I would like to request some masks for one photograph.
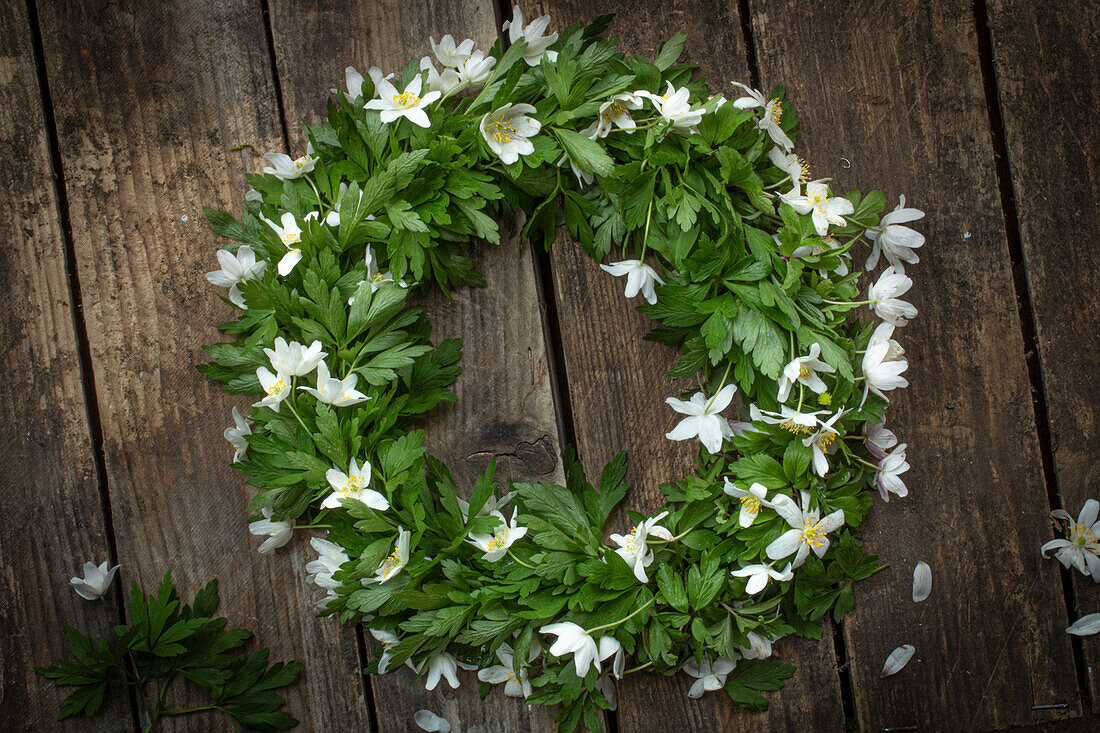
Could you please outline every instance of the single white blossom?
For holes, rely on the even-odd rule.
[[[906,350],[892,337],[896,326],[884,320],[875,328],[869,340],[869,347],[881,343],[887,344],[887,348],[885,360],[890,361],[902,359]]]
[[[761,484],[754,482],[748,490],[740,488],[725,477],[723,490],[726,494],[738,499],[740,504],[739,525],[744,528],[752,525],[763,506],[771,506],[765,499],[767,489]]]
[[[341,499],[350,499],[359,501],[378,511],[387,511],[390,506],[385,496],[374,490],[368,488],[371,477],[372,469],[371,464],[365,459],[361,467],[354,456],[350,462],[349,469],[347,474],[336,468],[330,469],[326,472],[326,479],[333,490],[325,499],[321,506],[325,508],[341,508]]]
[[[302,230],[292,212],[287,212],[282,215],[279,225],[265,217],[261,218],[273,229],[288,250],[280,260],[277,267],[278,272],[280,276],[287,276],[302,259],[302,254],[300,246]],[[318,219],[317,212],[311,212],[303,218],[303,223]]]
[[[898,440],[895,434],[886,428],[884,423],[868,423],[864,423],[864,431],[865,437],[864,445],[873,456],[879,459],[885,458],[886,452],[897,444]]]
[[[787,495],[778,495],[772,502],[772,506],[791,528],[765,548],[765,553],[771,560],[779,560],[796,554],[791,564],[792,569],[800,567],[805,561],[811,549],[818,557],[823,557],[830,544],[828,534],[842,527],[844,523],[844,510],[838,510],[820,519],[820,506],[809,511],[810,495],[808,491],[801,491],[802,509]]]
[[[640,291],[648,303],[654,304],[658,301],[655,291],[655,283],[665,284],[665,282],[653,268],[639,260],[635,259],[616,262],[609,265],[600,265],[601,269],[616,277],[627,276],[625,297],[633,299]]]
[[[648,537],[652,536],[669,541],[673,539],[671,532],[666,528],[657,524],[661,520],[669,513],[665,511],[638,524],[627,535],[611,534],[609,539],[619,547],[615,551],[632,569],[636,578],[642,583],[648,583],[646,568],[653,562],[654,554],[647,546]]]
[[[375,572],[375,577],[363,579],[363,584],[374,583],[384,583],[396,576],[407,563],[409,558],[411,532],[398,527],[398,536],[392,553],[380,563]],[[451,686],[457,688],[457,682]]]
[[[810,180],[809,164],[802,158],[791,152],[786,152],[782,147],[774,146],[769,152],[769,159],[773,165],[786,173],[790,180],[795,195],[799,194],[801,190],[800,185]]]
[[[320,538],[315,537],[310,540],[310,544],[319,555],[317,559],[306,564],[307,581],[315,584],[326,591],[326,596],[318,602],[318,607],[323,608],[331,601],[338,597],[334,590],[341,584],[333,578],[334,573],[340,569],[342,565],[349,562],[349,557],[340,546],[334,543]]]
[[[883,393],[899,388],[906,388],[909,383],[901,374],[907,370],[908,364],[903,355],[891,360],[889,357],[891,349],[891,341],[880,341],[870,342],[861,362],[862,373],[865,378],[864,401],[868,392],[872,392],[889,403],[889,398]]]
[[[516,519],[517,509],[513,509],[513,513],[510,522],[498,511],[492,513],[500,522],[496,527],[493,534],[470,534],[467,541],[475,546],[484,553],[482,559],[489,562],[496,562],[504,557],[511,545],[526,535],[528,531],[527,527],[517,526]]]
[[[537,111],[533,105],[508,103],[496,110],[485,114],[480,121],[479,128],[491,151],[500,158],[504,164],[515,164],[521,156],[531,155],[534,151],[534,146],[529,139],[541,131],[541,123],[528,115]]]
[[[871,302],[870,307],[878,317],[898,327],[904,327],[906,323],[917,315],[917,309],[911,304],[898,298],[909,290],[913,284],[912,280],[902,272],[896,270],[891,266],[884,270],[875,284],[869,287],[868,298]]]
[[[777,571],[771,565],[753,564],[731,571],[731,575],[738,577],[749,577],[746,587],[746,593],[753,595],[763,590],[771,578],[780,582],[787,582],[793,578],[793,572],[789,563],[783,571]]]
[[[392,648],[398,644],[400,640],[396,633],[390,630],[369,628],[369,631],[373,638],[382,643],[382,652],[379,658],[378,665],[378,673],[385,674],[394,670],[388,669],[392,660]],[[406,660],[406,666],[415,671],[416,669],[411,660]]]
[[[487,516],[491,514],[497,513],[513,499],[518,492],[508,492],[499,498],[491,495],[475,516]],[[457,501],[464,522],[468,521],[469,502],[459,497]]]
[[[299,389],[307,392],[315,397],[320,401],[335,406],[351,406],[371,398],[355,389],[359,376],[353,372],[343,379],[331,377],[326,363],[322,361],[316,366],[317,374],[316,389],[300,385]]]
[[[760,409],[753,403],[749,408],[750,418],[753,422],[762,422],[768,424],[778,425],[783,429],[793,434],[803,434],[812,433],[819,423],[818,416],[827,413],[823,410],[803,412],[786,405],[780,405],[780,412],[774,412]]]
[[[322,343],[318,340],[313,341],[309,347],[304,347],[301,343],[293,341],[288,344],[284,338],[276,337],[274,341],[274,349],[264,348],[274,371],[289,376],[306,376],[313,372],[327,354],[322,350]]]
[[[558,658],[573,653],[577,676],[584,677],[591,666],[600,673],[600,662],[618,651],[614,645],[603,641],[599,644],[580,626],[571,622],[559,622],[543,626],[539,629],[540,633],[556,635],[558,639],[550,646],[549,653]]]
[[[823,380],[818,376],[818,372],[827,373],[835,373],[835,368],[820,360],[821,349],[819,343],[813,343],[807,356],[796,358],[786,365],[779,379],[778,401],[782,403],[786,401],[794,384],[799,383],[804,385],[816,394],[822,394],[827,391],[827,387]]]
[[[814,470],[820,477],[824,477],[828,471],[828,462],[825,454],[833,452],[836,447],[835,442],[839,432],[832,426],[847,412],[842,409],[828,419],[818,424],[818,429],[812,434],[803,439],[803,445],[812,449],[812,462]]]
[[[375,84],[378,97],[367,101],[363,108],[380,111],[380,121],[384,124],[392,123],[404,117],[414,124],[423,128],[429,128],[431,124],[424,108],[441,97],[440,91],[431,91],[421,96],[422,78],[419,74],[409,82],[404,91],[399,93],[391,83],[384,79],[377,80]]]
[[[688,415],[673,430],[665,434],[667,439],[678,441],[697,437],[709,453],[716,454],[721,450],[723,440],[732,437],[732,430],[727,420],[721,417],[720,413],[728,407],[737,389],[736,384],[729,384],[724,387],[709,400],[703,392],[697,392],[687,401],[670,397],[665,400],[677,413]]]
[[[620,93],[613,96],[599,107],[596,121],[582,133],[594,139],[606,138],[614,126],[623,130],[628,134],[632,134],[636,128],[636,123],[628,111],[641,109],[642,101],[636,94]]]
[[[774,143],[785,151],[791,150],[794,143],[781,128],[782,110],[781,102],[778,98],[769,100],[759,91],[737,82],[731,82],[734,86],[738,86],[746,92],[747,96],[739,98],[732,102],[737,109],[744,109],[763,108],[763,114],[757,125],[758,129],[766,131]]]
[[[240,414],[237,408],[233,406],[232,411],[232,417],[234,421],[234,426],[226,429],[223,434],[225,439],[235,448],[233,460],[234,464],[246,457],[248,447],[247,436],[252,434],[250,424]]]
[[[765,659],[771,656],[772,652],[772,641],[766,637],[750,631],[746,634],[749,641],[749,647],[738,646],[741,656],[746,659]]]
[[[393,283],[402,288],[408,288],[409,286],[403,279],[395,280],[390,271],[381,271],[376,257],[371,246],[369,244],[365,250],[366,280],[360,281],[360,285],[365,282],[370,283],[372,293],[376,292],[384,283]],[[349,306],[354,303],[354,295],[349,298],[348,303]]]
[[[690,93],[687,87],[675,88],[671,82],[667,82],[666,94],[660,95],[647,91],[638,91],[634,93],[636,97],[642,97],[650,100],[658,113],[676,132],[696,132],[696,127],[702,120],[704,112],[702,108],[694,108],[690,102]]]
[[[263,519],[251,522],[249,526],[249,532],[253,535],[267,537],[257,550],[261,554],[270,554],[289,543],[293,536],[294,520],[271,521],[272,511],[271,506],[265,506],[262,510]]]
[[[448,34],[443,36],[438,44],[433,37],[428,38],[433,52],[438,61],[445,67],[456,68],[460,67],[465,61],[469,59],[474,49],[474,40],[466,39],[456,45],[455,38]]]
[[[509,42],[513,44],[521,39],[525,41],[527,45],[524,55],[524,59],[528,66],[538,66],[544,54],[552,62],[556,61],[558,55],[556,51],[549,50],[549,46],[558,40],[558,32],[547,35],[543,35],[550,24],[550,15],[544,15],[537,18],[526,26],[523,25],[524,19],[521,11],[518,5],[514,7],[512,20],[504,22],[502,29],[509,32]]]
[[[290,392],[290,378],[280,373],[274,374],[265,367],[259,367],[257,371],[257,377],[266,395],[259,401],[253,404],[253,407],[268,407],[278,414],[280,408],[280,404]]]
[[[427,71],[427,82],[429,91],[438,92],[442,95],[447,95],[461,84],[461,79],[457,70],[453,68],[444,68],[442,74],[436,69],[430,56],[423,56],[420,61],[419,68],[423,71]]]
[[[119,567],[118,564],[108,570],[108,561],[97,566],[94,562],[86,562],[83,567],[84,578],[74,576],[70,579],[70,583],[77,594],[85,600],[93,601],[98,599],[104,595],[112,583]]]
[[[828,233],[829,225],[845,226],[846,221],[843,216],[854,213],[854,204],[844,197],[830,197],[828,184],[822,181],[814,181],[806,184],[806,194],[802,195],[795,191],[779,196],[782,200],[792,207],[796,212],[802,215],[810,214],[817,235],[824,238]]]
[[[1051,517],[1068,522],[1068,538],[1051,540],[1041,547],[1041,552],[1044,557],[1049,557],[1048,553],[1053,550],[1057,559],[1066,568],[1074,567],[1100,584],[1100,521],[1096,521],[1100,513],[1100,503],[1091,498],[1085,502],[1076,521],[1063,509],[1057,509],[1051,512]]]
[[[437,687],[441,678],[444,678],[452,689],[457,689],[460,685],[457,675],[457,670],[459,666],[457,659],[452,655],[446,652],[438,652],[427,660],[427,671],[425,675],[425,690],[432,691]],[[415,669],[419,675],[424,666],[423,661]]]
[[[450,733],[451,729],[451,723],[446,719],[426,709],[422,709],[415,713],[413,719],[417,726],[429,733]]]
[[[497,60],[491,56],[486,57],[482,51],[476,50],[457,69],[460,84],[476,87],[484,84],[489,80]]]
[[[515,671],[514,658],[514,650],[507,644],[503,644],[496,649],[496,655],[500,664],[479,670],[478,677],[479,681],[495,684],[505,683],[504,695],[511,697],[528,697],[532,692],[532,687],[527,675],[525,666],[521,666],[518,675]]]
[[[905,207],[905,197],[901,194],[898,206],[892,211],[881,218],[880,225],[881,231],[874,229],[865,229],[865,235],[872,244],[872,251],[865,265],[865,269],[872,270],[878,263],[880,254],[884,254],[888,262],[899,272],[904,272],[904,262],[915,263],[920,261],[914,250],[922,246],[926,239],[921,233],[900,224],[924,218],[924,212],[918,209]]]
[[[234,254],[225,249],[218,250],[217,257],[221,269],[207,273],[206,277],[208,281],[216,286],[229,288],[228,298],[235,305],[243,309],[246,308],[245,300],[239,286],[241,282],[261,277],[267,266],[267,262],[262,260],[257,261],[253,249],[248,245],[241,245]]]
[[[726,682],[728,674],[733,671],[736,666],[736,660],[724,657],[718,659],[712,663],[709,657],[705,655],[697,666],[693,660],[685,663],[682,670],[689,675],[696,678],[687,695],[693,699],[699,698],[706,692],[722,689]]]
[[[875,478],[875,483],[883,500],[889,501],[890,492],[902,498],[907,496],[908,490],[900,476],[911,467],[906,461],[906,443],[901,443],[889,454],[880,461],[879,468]]]
[[[284,153],[268,153],[263,156],[272,165],[263,169],[263,173],[273,175],[281,180],[291,180],[299,178],[308,173],[313,171],[317,160],[313,155],[312,147],[310,145],[306,154],[295,159]]]

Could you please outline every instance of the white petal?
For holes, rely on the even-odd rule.
[[[889,655],[880,674],[880,677],[886,677],[895,674],[905,667],[914,655],[915,651],[914,646],[906,644],[898,647]]]
[[[415,713],[414,720],[418,727],[430,733],[450,733],[451,729],[451,725],[449,721],[428,710],[424,709]]]
[[[932,577],[930,567],[925,561],[919,561],[914,569],[912,597],[914,602],[919,602],[923,601],[929,597],[932,585]]]
[[[1100,613],[1093,613],[1082,617],[1076,621],[1066,629],[1067,633],[1079,636],[1093,635],[1100,631]]]

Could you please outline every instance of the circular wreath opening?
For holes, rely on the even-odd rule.
[[[258,491],[249,508],[262,554],[288,544],[296,530],[314,530],[308,578],[326,591],[320,611],[345,623],[366,622],[384,651],[365,671],[384,673],[408,664],[432,690],[443,680],[457,688],[460,667],[530,703],[562,704],[561,728],[598,727],[597,709],[615,706],[615,680],[634,672],[689,673],[691,698],[723,687],[736,703],[759,709],[795,670],[772,657],[772,642],[789,634],[816,638],[825,613],[839,620],[853,606],[853,584],[880,569],[854,533],[876,494],[904,496],[905,447],[883,424],[890,391],[907,386],[905,352],[893,337],[917,311],[903,299],[923,236],[903,225],[924,215],[903,201],[886,216],[881,192],[837,194],[793,152],[797,119],[781,87],[770,96],[733,82],[729,101],[679,62],[685,35],[670,38],[653,60],[623,56],[603,33],[610,18],[548,34],[548,15],[526,24],[516,7],[506,51],[499,42],[486,53],[448,35],[394,76],[372,67],[365,78],[350,66],[322,124],[306,125],[307,153],[296,159],[274,152],[252,183],[241,218],[208,209],[212,228],[233,242],[217,253],[221,269],[206,275],[238,312],[222,329],[235,339],[206,347],[213,360],[199,368],[231,394],[258,395],[246,421],[235,408],[225,436],[235,448],[234,465]],[[607,274],[625,278],[625,294],[656,324],[648,337],[682,350],[669,376],[697,379],[698,389],[665,400],[680,418],[666,438],[699,441],[696,472],[661,486],[668,505],[649,516],[630,512],[634,525],[627,534],[604,533],[608,519],[627,492],[622,453],[590,484],[568,448],[564,454],[565,483],[497,483],[494,464],[461,496],[446,466],[426,452],[418,421],[441,402],[452,401],[461,345],[456,339],[433,344],[423,311],[409,302],[410,292],[485,285],[464,249],[500,243],[498,221],[512,220],[524,211],[523,236],[548,248],[561,224]],[[889,264],[861,296],[852,249],[869,247],[865,270]]]

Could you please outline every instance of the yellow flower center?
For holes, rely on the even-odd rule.
[[[494,537],[495,538],[488,543],[488,549],[491,551],[497,550],[505,547],[508,537],[508,527],[501,525],[496,529]]]
[[[825,451],[831,447],[835,441],[837,434],[827,430],[825,430],[816,438],[815,445],[823,451]]]
[[[402,562],[399,548],[395,545],[393,552],[383,561],[382,568],[383,573],[388,573],[401,566]]]
[[[298,243],[300,240],[300,233],[292,231],[285,231],[283,235],[283,240],[284,244],[288,245]]]
[[[624,102],[620,100],[613,103],[602,112],[600,114],[601,119],[606,122],[610,121],[626,114],[626,107]]]
[[[1070,527],[1070,539],[1072,543],[1080,547],[1096,554],[1100,554],[1100,539],[1091,530],[1087,525],[1073,523]]]
[[[274,396],[286,390],[287,389],[287,385],[285,381],[281,376],[266,389],[267,395]]]
[[[812,548],[819,549],[825,545],[826,539],[826,533],[820,528],[820,521],[807,526],[803,530],[803,541]]]
[[[313,159],[308,155],[304,155],[294,160],[294,164],[297,170],[299,171]]]
[[[393,96],[393,104],[396,109],[408,109],[416,106],[419,102],[419,96],[407,90],[399,94]]]
[[[625,535],[623,547],[632,553],[636,553],[638,550],[637,538],[638,528],[636,525],[626,537]]]
[[[779,99],[773,99],[767,103],[765,111],[775,125],[779,125],[782,118],[782,107]]]
[[[761,507],[761,503],[760,499],[753,495],[740,497],[740,501],[743,508],[750,513],[754,514],[754,515],[759,513]]]
[[[370,281],[374,283],[380,283],[386,280],[388,273],[384,273],[380,271],[374,273],[369,276]]]
[[[798,180],[802,182],[807,182],[811,180],[811,174],[809,164],[805,159],[800,156],[796,156],[796,160],[800,166],[801,172]]]
[[[811,375],[811,370],[804,364],[800,365],[799,379],[808,379]]]
[[[502,143],[512,142],[517,136],[516,129],[513,120],[507,117],[503,116],[491,119],[487,126],[487,130],[495,141]]]
[[[341,488],[339,493],[344,497],[353,497],[365,486],[361,476],[349,476],[347,482],[343,488]]]
[[[793,419],[789,419],[779,424],[781,428],[793,434],[806,434],[811,432],[811,428],[808,426],[797,424]]]

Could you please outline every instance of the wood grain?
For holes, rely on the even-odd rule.
[[[531,247],[512,236],[499,248],[478,241],[470,253],[490,287],[455,291],[453,301],[434,293],[424,299],[436,339],[463,338],[463,372],[454,388],[459,401],[439,408],[426,423],[428,448],[450,467],[461,490],[466,492],[495,455],[501,480],[562,480],[559,431],[551,387],[546,342]],[[343,86],[344,68],[350,64],[363,73],[373,64],[387,72],[400,70],[409,60],[431,54],[428,38],[450,33],[459,41],[468,37],[486,51],[497,38],[497,22],[492,1],[458,4],[425,2],[411,3],[383,2],[367,7],[355,3],[275,2],[271,8],[271,21],[284,104],[293,141],[300,133],[300,123],[320,120],[330,87]],[[476,676],[463,672],[461,688],[452,691],[444,684],[429,694],[406,667],[392,674],[371,678],[381,731],[407,730],[414,712],[426,707],[468,730],[490,731],[553,730],[554,710],[527,706],[495,689],[484,701],[478,696]],[[300,54],[296,45],[303,36],[323,44],[327,51],[320,60]]]
[[[562,233],[551,256],[562,343],[579,452],[590,477],[598,477],[601,467],[620,450],[627,450],[630,493],[623,504],[641,512],[664,505],[658,484],[677,479],[692,470],[696,445],[669,442],[664,436],[677,420],[663,400],[688,388],[687,383],[662,376],[678,356],[673,349],[641,339],[653,324],[633,309],[642,300],[628,301],[623,297],[623,282],[608,275]],[[759,726],[772,731],[843,728],[844,718],[831,629],[828,625],[821,641],[794,640],[778,645],[777,654],[800,669],[783,691],[769,694],[770,711],[757,715],[736,708],[725,694],[711,694],[698,701],[686,698],[690,678],[635,674],[620,684],[619,727],[624,731],[733,729]],[[716,91],[730,93],[729,80],[749,81],[745,47],[736,3],[649,2],[645,3],[544,0],[538,12],[551,12],[553,29],[611,12],[618,13],[608,33],[620,36],[620,48],[628,54],[652,55],[675,31],[688,33],[684,60],[697,65]],[[630,527],[626,516],[620,516],[621,527]]]
[[[283,147],[261,6],[249,0],[224,0],[208,3],[71,3],[58,0],[40,3],[44,48],[68,190],[74,243],[102,423],[108,481],[120,556],[131,575],[150,588],[168,568],[186,596],[215,575],[221,581],[222,611],[233,623],[254,630],[276,660],[305,660],[304,679],[292,689],[287,709],[302,721],[303,729],[364,730],[369,726],[355,637],[314,619],[313,590],[305,584],[303,566],[313,554],[303,537],[273,557],[260,557],[247,530],[245,508],[250,492],[229,464],[231,453],[220,434],[230,419],[230,400],[194,369],[207,359],[199,346],[221,340],[215,325],[231,315],[204,281],[219,243],[204,223],[202,206],[240,210],[249,159],[229,148],[246,143],[265,150]],[[221,720],[182,721],[175,729],[220,729]]]
[[[918,283],[910,294],[921,315],[899,335],[910,359],[910,388],[892,403],[888,421],[909,446],[909,498],[874,507],[861,531],[868,547],[891,567],[862,585],[845,628],[859,724],[863,730],[914,725],[923,730],[989,730],[1079,714],[1080,704],[1058,573],[1039,557],[1038,547],[1049,535],[1045,495],[1019,319],[1016,307],[981,76],[972,3],[937,0],[916,4],[884,3],[872,9],[831,1],[810,4],[790,2],[754,4],[753,26],[764,85],[785,83],[801,119],[800,149],[808,151],[815,176],[835,176],[838,189],[880,187],[892,203],[900,192],[929,215],[920,225],[928,240],[911,272]],[[903,643],[915,644],[918,657],[899,675],[880,681],[878,674],[889,651]],[[919,559],[930,563],[935,581],[931,598],[920,605],[910,601],[912,568]],[[1035,711],[1032,706],[1065,702],[1066,708]]]
[[[1100,241],[1100,225],[1095,216],[1095,203],[1100,197],[1100,135],[1095,118],[1100,106],[1100,63],[1095,50],[1100,31],[1100,16],[1094,3],[1063,3],[1056,14],[1030,4],[1000,0],[988,6],[993,55],[1030,300],[1035,320],[1038,352],[1048,413],[1056,483],[1064,506],[1075,518],[1086,500],[1097,496],[1100,474],[1100,385],[1095,376],[1100,370],[1100,276],[1088,243]],[[1073,572],[1075,597],[1080,616],[1100,608],[1100,588],[1091,580]],[[1100,638],[1082,638],[1092,700],[1100,699]]]
[[[63,700],[73,688],[56,688],[33,670],[70,656],[63,629],[67,623],[94,637],[107,634],[120,617],[113,591],[97,604],[79,599],[67,581],[82,572],[84,561],[108,561],[109,545],[84,394],[63,237],[42,100],[32,44],[32,28],[23,2],[0,5],[0,109],[0,154],[7,172],[0,182],[0,230],[7,235],[0,252],[0,343],[4,344],[0,390],[0,484],[8,510],[0,527],[0,622],[0,716],[9,731],[45,726],[52,730],[127,730],[133,725],[129,700],[122,694],[94,722],[55,722]]]

